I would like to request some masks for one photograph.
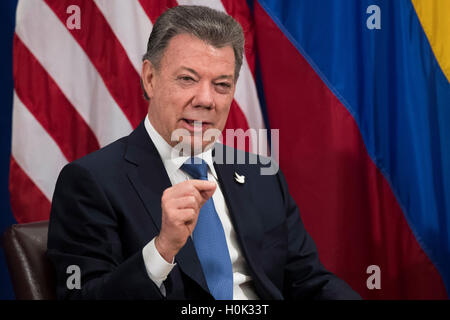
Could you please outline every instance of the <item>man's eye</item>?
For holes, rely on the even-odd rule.
[[[195,80],[191,77],[187,76],[181,76],[177,79],[179,79],[185,82],[191,82]]]
[[[230,92],[231,88],[231,84],[227,82],[218,82],[220,83],[215,83],[216,88],[217,92],[224,94],[228,94]]]
[[[224,88],[229,88],[232,86],[228,83],[217,83],[216,85],[220,86]]]

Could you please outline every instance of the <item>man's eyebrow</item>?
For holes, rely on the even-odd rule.
[[[216,80],[224,79],[228,79],[232,80],[234,78],[233,75],[222,75],[218,77],[217,76]]]
[[[215,80],[228,79],[232,80],[235,77],[232,75],[222,75],[216,78],[215,79]],[[192,73],[198,77],[199,77],[199,75],[194,69],[187,67],[182,66],[180,69],[183,69],[187,71]]]
[[[182,69],[183,69],[190,72],[194,74],[198,77],[199,77],[199,74],[194,70],[190,68],[182,66],[182,67],[179,68]]]

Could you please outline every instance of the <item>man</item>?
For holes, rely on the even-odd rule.
[[[212,160],[216,156],[233,150],[205,137],[207,129],[223,130],[230,109],[243,56],[244,38],[240,25],[230,16],[205,7],[179,6],[166,11],[154,25],[143,62],[142,86],[149,103],[148,116],[130,135],[66,166],[60,174],[53,197],[48,240],[48,255],[56,267],[58,283],[58,298],[89,299],[351,299],[360,297],[348,285],[326,270],[319,261],[314,243],[305,230],[296,205],[288,192],[286,182],[281,172],[268,176],[260,175],[261,164],[228,164]],[[66,270],[71,265],[79,266],[81,273],[80,289],[68,289]],[[172,139],[175,132],[182,134]]]

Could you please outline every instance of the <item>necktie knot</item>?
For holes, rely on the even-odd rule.
[[[182,170],[189,174],[192,178],[196,179],[207,180],[207,172],[208,168],[207,164],[203,159],[196,157],[192,157],[186,160],[186,161],[181,167]]]

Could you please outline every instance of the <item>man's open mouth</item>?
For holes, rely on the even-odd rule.
[[[201,128],[205,128],[210,125],[210,122],[185,118],[182,118],[183,122],[188,125],[188,126],[193,128],[196,127]]]
[[[188,119],[184,119],[186,118],[182,119],[189,124],[192,125],[194,125],[195,121],[196,122],[200,124],[202,123],[199,121]]]

